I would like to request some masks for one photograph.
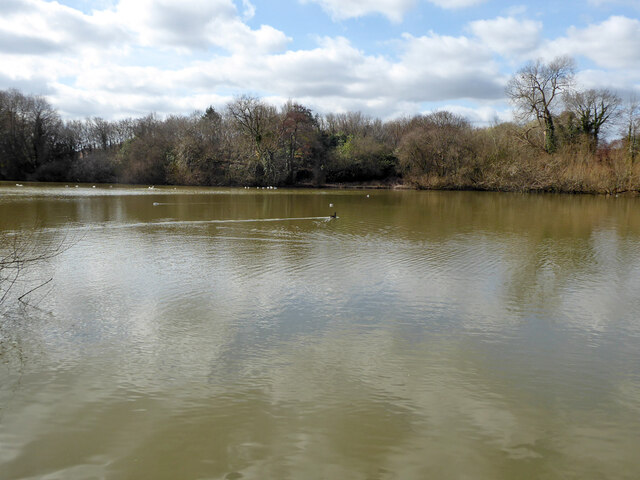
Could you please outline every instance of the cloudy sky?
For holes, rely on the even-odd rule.
[[[511,74],[529,60],[567,54],[575,57],[580,71],[578,78],[583,87],[609,87],[626,96],[635,91],[640,97],[640,0],[541,0],[525,3],[496,0],[59,0],[0,0],[0,89],[17,88],[26,93],[45,95],[65,118],[140,116],[151,112],[187,114],[213,105],[220,108],[237,94],[250,93],[277,104],[293,98],[320,112],[358,110],[384,118],[442,109],[458,112],[478,123],[510,118],[509,106],[504,97],[504,85]]]

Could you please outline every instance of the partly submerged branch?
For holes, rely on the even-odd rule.
[[[36,229],[24,233],[0,232],[0,306],[4,305],[8,300],[11,292],[15,291],[17,284],[20,283],[29,268],[38,266],[63,253],[77,243],[77,239],[72,239],[66,234],[60,239],[53,241],[49,239],[43,241],[42,232]],[[53,277],[34,286],[25,286],[26,292],[20,294],[16,299],[23,305],[29,305],[28,296],[37,290],[51,282]]]
[[[23,304],[28,304],[23,299],[36,290],[41,288],[49,283],[53,280],[53,276],[46,281],[35,287],[31,289],[22,295],[18,297],[18,301],[19,301]]]

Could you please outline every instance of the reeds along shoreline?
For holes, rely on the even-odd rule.
[[[477,190],[519,192],[548,192],[586,194],[640,194],[640,162],[633,162],[620,150],[612,150],[603,155],[591,154],[580,156],[563,153],[551,155],[542,154],[534,157],[521,158],[496,162],[478,160],[478,164],[464,167],[453,173],[447,175],[427,174],[405,177],[404,182],[406,186],[422,189]]]

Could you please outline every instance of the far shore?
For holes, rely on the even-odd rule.
[[[517,189],[506,187],[491,188],[471,185],[461,186],[450,185],[430,186],[404,183],[401,179],[391,179],[384,181],[325,183],[320,184],[308,183],[300,183],[293,185],[278,185],[278,189],[307,189],[364,190],[447,191],[469,191],[503,193],[556,194],[636,197],[640,196],[640,191],[635,189],[619,190],[563,190],[554,188],[536,189]],[[19,187],[33,185],[73,186],[108,188],[115,185],[119,187],[133,187],[153,189],[157,187],[163,188],[244,188],[240,185],[204,185],[146,184],[107,182],[103,183],[97,182],[61,182],[0,180],[0,185]],[[258,185],[248,185],[247,187],[254,189],[264,189],[270,186]]]

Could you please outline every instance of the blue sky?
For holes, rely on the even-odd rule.
[[[140,116],[154,111],[160,115],[185,114],[213,105],[220,110],[237,94],[256,94],[277,105],[293,98],[319,112],[361,111],[384,119],[447,108],[464,115],[477,124],[510,119],[511,111],[503,91],[508,78],[526,62],[539,58],[549,60],[558,55],[569,55],[577,59],[579,88],[610,88],[624,97],[640,94],[640,0],[573,0],[524,3],[489,0],[127,0],[0,0],[0,89],[17,88],[26,93],[43,95],[67,118]]]

